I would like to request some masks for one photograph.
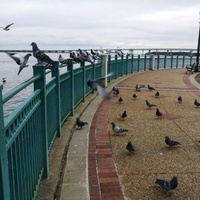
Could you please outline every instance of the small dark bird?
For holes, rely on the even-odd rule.
[[[170,196],[170,191],[176,189],[178,185],[178,178],[179,177],[175,176],[170,180],[167,180],[157,179],[155,183],[158,184],[159,184],[160,187],[166,190],[168,196],[169,194]]]
[[[121,128],[115,125],[116,124],[112,122],[111,124],[112,126],[112,130],[117,134],[125,132],[128,132],[128,130],[123,128]]]
[[[118,100],[119,103],[122,103],[123,101],[124,100],[120,97]]]
[[[120,118],[125,119],[127,116],[126,109],[124,112],[119,114]]]
[[[135,99],[137,99],[138,96],[134,93],[132,97]]]
[[[133,142],[129,141],[128,142],[126,146],[126,149],[130,152],[134,152],[135,150],[135,146],[131,143]]]
[[[135,91],[140,91],[140,89],[145,87],[145,85],[140,84],[142,85],[139,84],[138,86],[138,83],[135,87]]]
[[[195,107],[199,107],[200,106],[200,102],[197,101],[197,99],[195,99],[194,104],[195,105],[197,106]]]
[[[105,76],[97,79],[91,80],[90,78],[87,82],[87,85],[92,89],[98,92],[97,93],[97,94],[104,98],[109,99],[110,97],[108,93],[103,89],[103,85],[102,84],[106,77],[108,77],[112,75],[114,73],[110,73]]]
[[[9,31],[10,30],[10,26],[11,26],[15,23],[12,23],[4,27],[0,27],[1,28],[6,31]]]
[[[156,112],[156,116],[159,118],[161,118],[163,114],[157,107]]]
[[[116,96],[120,93],[118,88],[116,88],[114,92],[114,93]]]
[[[178,102],[181,103],[182,103],[182,97],[180,95],[178,98]]]
[[[35,42],[32,42],[31,45],[32,46],[33,56],[37,59],[38,63],[47,63],[46,68],[46,69],[50,69],[55,71],[57,70],[55,66],[55,62],[47,55],[42,51],[40,50]]]
[[[152,103],[148,102],[148,100],[144,100],[146,101],[146,105],[150,108],[149,109],[152,107],[156,107],[156,105],[154,104],[150,104]]]
[[[151,90],[155,90],[155,88],[151,87],[148,83],[148,90],[153,91]]]
[[[6,78],[2,78],[2,82],[5,83],[6,82]]]
[[[26,54],[25,56],[21,56],[20,54],[15,53],[11,53],[7,52],[7,55],[11,58],[21,67],[19,67],[18,76],[20,73],[24,68],[30,66],[28,65],[27,65],[29,58],[31,55],[30,53]]]
[[[84,125],[88,125],[88,123],[86,122],[81,121],[80,118],[77,118],[76,120],[76,124],[78,129],[83,127]]]
[[[171,147],[178,145],[182,145],[177,141],[175,141],[171,139],[167,136],[165,136],[165,143]]]
[[[157,99],[160,95],[160,93],[158,92],[156,92],[155,96]]]

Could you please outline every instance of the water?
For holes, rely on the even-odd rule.
[[[33,70],[32,66],[37,63],[37,61],[32,55],[29,59],[28,64],[29,66],[23,69],[19,75],[17,75],[19,68],[19,67],[12,58],[11,58],[5,53],[0,53],[0,67],[1,71],[0,76],[0,84],[3,84],[3,94],[4,94],[18,85],[22,83],[33,76]],[[4,104],[4,116],[5,118],[21,103],[23,99],[27,98],[32,92],[33,90],[33,86],[31,85],[23,90],[23,91],[16,95],[10,100]],[[57,62],[59,54],[61,54],[63,58],[69,58],[69,55],[66,53],[48,53],[49,57]],[[60,69],[60,72],[63,73],[67,71],[66,67]],[[18,53],[23,56],[27,54],[26,52]],[[4,84],[3,82],[3,78],[5,78],[6,82]]]

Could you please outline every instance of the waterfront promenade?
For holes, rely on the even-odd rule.
[[[113,135],[109,124],[114,118],[116,113],[112,109],[120,106],[116,103],[118,98],[111,93],[111,100],[103,100],[95,94],[92,94],[87,97],[85,102],[80,104],[77,108],[73,117],[69,117],[62,127],[62,137],[56,139],[49,156],[50,156],[50,174],[49,179],[42,180],[38,195],[38,200],[47,199],[78,200],[85,200],[89,199],[93,200],[120,199],[135,199],[137,194],[135,189],[129,191],[122,173],[121,165],[117,156],[118,152],[115,143],[117,139]],[[176,97],[179,93],[183,94],[187,102],[183,102],[183,105],[188,103],[188,109],[184,114],[190,116],[190,112],[197,111],[193,103],[194,98],[200,98],[199,86],[194,80],[195,75],[185,74],[185,69],[168,69],[151,71],[132,74],[128,76],[124,76],[110,83],[107,90],[111,92],[113,86],[119,87],[122,94],[126,100],[126,95],[134,92],[135,84],[137,83],[154,85],[159,91],[167,92],[167,96]],[[179,125],[187,134],[189,127],[193,127],[190,136],[192,139],[186,136],[187,143],[185,152],[187,156],[188,146],[196,146],[198,149],[198,136],[195,135],[198,125],[199,115],[193,115],[192,120],[187,121],[186,125],[184,119]],[[172,195],[171,199],[184,199],[179,195],[183,193],[186,199],[190,197],[190,192],[194,193],[193,198],[198,190],[199,179],[195,182],[197,190],[189,188],[183,189],[183,181],[177,190]],[[82,121],[86,121],[90,124],[84,127],[80,130],[76,130],[74,126],[76,117],[81,115]],[[160,194],[158,189],[151,189],[147,195],[146,199],[156,199],[156,193]],[[171,102],[171,98],[161,98],[161,104],[167,105]],[[174,115],[165,115],[163,120],[173,120]],[[182,110],[182,106],[176,106],[176,112],[181,116]],[[151,96],[154,93],[148,93],[146,88],[140,94]],[[188,168],[181,174],[186,178]],[[192,152],[195,159],[198,154],[196,150]],[[145,185],[144,189],[150,188],[149,184]],[[155,129],[151,129],[151,134],[154,135]],[[148,183],[154,183],[151,179],[154,175],[148,181]],[[121,155],[126,156],[125,149]],[[137,112],[139,117],[139,112],[136,108],[134,111]],[[134,106],[129,103],[130,109]],[[138,198],[144,198],[141,194]],[[193,161],[192,155],[189,159]],[[170,169],[172,174],[174,169]],[[198,168],[195,175],[197,177]],[[191,174],[191,179],[195,179]],[[183,118],[188,119],[185,115]],[[144,122],[147,118],[143,118]],[[165,129],[170,127],[162,127]],[[133,177],[132,173],[129,177]],[[154,195],[153,198],[149,195]]]

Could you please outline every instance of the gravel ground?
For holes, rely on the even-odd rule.
[[[200,143],[198,142],[200,139],[199,129],[200,109],[194,106],[194,99],[200,99],[193,91],[189,90],[183,80],[185,73],[185,69],[171,69],[169,70],[160,70],[150,71],[143,73],[138,73],[132,77],[125,80],[117,86],[121,93],[113,99],[113,106],[110,114],[109,123],[114,122],[119,126],[128,129],[129,132],[119,136],[115,136],[110,125],[110,136],[114,159],[123,189],[124,194],[127,200],[134,199],[134,200],[145,199],[174,199],[179,200],[192,199],[200,199]],[[178,187],[172,191],[169,197],[165,191],[155,184],[156,178],[165,179],[171,179],[174,175],[178,176]],[[168,147],[163,140],[166,135],[180,142],[180,146],[173,148]],[[164,114],[162,119],[158,119],[155,113],[157,108],[150,109],[146,106],[145,99],[156,105]],[[136,147],[136,151],[131,154],[126,151],[125,147],[129,139]],[[139,92],[135,92],[135,84],[144,84],[146,87]],[[123,120],[119,118],[119,113],[123,112],[126,109],[128,117]],[[147,91],[147,84],[155,87],[156,91]],[[183,103],[178,103],[177,99],[180,94],[183,99]],[[133,99],[132,95],[135,93],[138,95],[138,99]],[[118,103],[119,96],[123,98],[123,103]],[[160,97],[156,99],[155,94],[159,90]]]

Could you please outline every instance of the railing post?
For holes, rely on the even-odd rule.
[[[185,62],[185,54],[183,57],[182,64],[182,68],[184,68]]]
[[[85,66],[85,62],[81,62],[80,66],[82,67],[83,71],[83,85],[82,83],[83,87],[83,102],[85,102],[86,90],[86,73]]]
[[[137,72],[141,71],[140,70],[140,55],[138,55],[138,67]]]
[[[4,121],[3,104],[3,100],[2,93],[3,87],[4,86],[0,85],[0,199],[10,199],[10,191],[9,178],[8,165],[8,161],[6,147],[6,138],[4,130]]]
[[[157,69],[159,69],[160,63],[160,57],[161,56],[157,55]]]
[[[52,77],[56,77],[56,114],[57,126],[56,124],[57,130],[57,136],[60,137],[61,135],[61,105],[60,98],[61,100],[60,95],[60,71],[58,70],[59,68],[59,62],[56,61],[55,64],[56,69],[57,69],[56,71],[52,71]]]
[[[164,59],[164,70],[166,67],[166,60],[167,56],[165,54]]]
[[[107,61],[108,59],[107,55],[103,55],[102,66],[102,76],[106,76],[107,75],[108,69],[108,65]],[[107,81],[108,83],[107,78],[108,77],[106,77],[104,83],[104,87],[107,87]]]
[[[147,55],[145,53],[144,60],[144,71],[146,71],[146,65]]]
[[[108,73],[111,73],[111,55],[108,55],[108,59],[107,63],[108,67]],[[109,81],[108,82],[112,81],[111,80],[111,76],[109,76],[108,79]]]
[[[126,74],[127,76],[129,69],[128,71],[129,65],[129,55],[126,55]]]
[[[71,94],[69,94],[71,98],[71,116],[75,115],[74,114],[74,74],[73,63],[73,59],[68,59],[68,70],[70,71],[71,77]]]
[[[117,79],[118,75],[118,64],[117,55],[115,55],[115,79]]]
[[[131,57],[131,73],[133,73],[134,69],[133,71],[134,67],[134,54],[132,54]]]
[[[177,54],[176,63],[176,68],[178,68],[178,64],[179,56]]]
[[[154,70],[155,64],[155,55],[154,54],[150,54],[150,63],[149,70]]]
[[[173,53],[171,56],[171,69],[173,66]]]
[[[42,133],[43,153],[42,157],[43,159],[43,164],[44,170],[43,177],[46,178],[47,178],[49,174],[49,170],[48,151],[48,143],[47,124],[47,111],[46,92],[46,73],[44,65],[39,65],[39,64],[33,66],[33,70],[34,76],[40,74],[41,76],[38,80],[34,82],[34,90],[38,90],[37,89],[41,90],[41,95],[40,93],[41,101],[41,126],[42,130],[41,135]]]

